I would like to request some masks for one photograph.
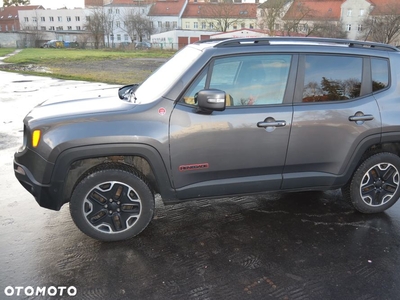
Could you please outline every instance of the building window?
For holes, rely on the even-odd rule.
[[[202,29],[206,29],[206,22],[202,22],[201,25],[201,27]]]
[[[8,31],[8,25],[6,25],[5,28],[6,31]]]
[[[50,31],[54,31],[55,29],[55,27],[54,26],[50,26],[49,29]]]
[[[58,16],[58,22],[62,22],[62,16]],[[89,18],[89,17],[88,16],[88,18]]]
[[[54,17],[49,17],[49,21],[52,22],[54,22]]]
[[[75,16],[75,20],[79,22],[80,20],[80,16]]]
[[[89,22],[90,20],[90,16],[86,16],[86,21]],[[60,16],[59,18],[61,18]]]
[[[161,28],[162,28],[162,22],[160,21],[158,21],[158,27]]]
[[[237,30],[237,23],[233,23],[233,30]]]
[[[198,29],[198,22],[194,22],[194,29]]]
[[[170,22],[168,21],[165,22],[165,27],[168,28],[170,28]]]
[[[364,16],[365,10],[364,9],[360,9],[360,16]]]
[[[12,26],[12,32],[16,31],[15,30],[15,26],[13,24]]]
[[[121,34],[117,34],[117,41],[121,41]]]
[[[112,9],[111,8],[108,10],[109,14],[112,14]]]
[[[245,27],[245,23],[241,23],[241,28],[244,29]]]
[[[80,31],[81,30],[81,26],[76,26],[76,30]]]
[[[177,27],[177,21],[173,21],[173,28],[176,29]]]
[[[44,31],[46,30],[46,27],[45,26],[41,26],[41,30]]]
[[[29,18],[28,17],[24,17],[24,21],[27,22],[29,22]]]
[[[61,31],[63,30],[63,26],[60,26],[56,27],[56,30]]]
[[[37,18],[35,17],[33,17],[32,20],[33,22],[37,22]]]
[[[249,27],[250,29],[254,29],[254,24],[252,23],[250,23]]]
[[[351,24],[347,24],[346,27],[346,31],[349,31],[347,32],[351,31]]]
[[[128,34],[124,34],[124,39],[127,43],[129,41],[129,37]]]
[[[44,22],[45,22],[45,17],[41,17],[41,21]]]
[[[190,28],[190,22],[185,22],[185,28],[188,29]]]
[[[209,24],[209,28],[212,29],[214,29],[214,25],[211,21]]]
[[[0,24],[0,31],[2,31],[2,26]],[[27,27],[27,30],[29,30],[29,27]]]
[[[71,22],[71,17],[69,16],[66,17],[67,22]]]
[[[120,11],[117,7],[116,12],[117,15],[118,13],[119,15]]]
[[[280,24],[276,23],[274,25],[274,30],[280,30]]]
[[[352,15],[352,11],[353,10],[349,9],[347,11],[347,17],[351,17]]]
[[[120,24],[121,26],[120,21],[116,21],[116,24],[117,28],[120,28]]]
[[[72,26],[68,26],[67,29],[68,30],[72,30]]]

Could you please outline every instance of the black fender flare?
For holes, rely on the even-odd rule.
[[[57,158],[52,174],[51,185],[53,189],[50,193],[58,195],[53,199],[58,202],[56,206],[60,207],[69,200],[63,198],[64,182],[72,164],[77,161],[91,158],[111,156],[139,156],[146,159],[152,169],[160,190],[160,193],[164,201],[170,199],[175,199],[176,197],[165,162],[163,160],[160,154],[155,148],[145,144],[118,143],[116,144],[104,144],[81,146],[70,148],[62,152]]]

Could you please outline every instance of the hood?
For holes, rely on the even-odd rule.
[[[134,105],[125,101],[119,99],[114,90],[112,95],[98,95],[97,97],[86,97],[82,93],[78,99],[67,99],[69,98],[64,96],[48,100],[35,107],[26,117],[26,121],[30,123],[40,123],[44,121],[56,120],[59,121],[67,119],[76,119],[82,116],[88,116],[119,111],[123,111],[134,107]],[[93,92],[89,94],[93,96]],[[36,126],[40,124],[32,125]]]

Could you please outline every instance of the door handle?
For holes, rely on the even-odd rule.
[[[365,115],[361,112],[357,112],[354,116],[350,116],[349,119],[349,121],[359,122],[370,121],[374,119],[373,115]]]
[[[262,121],[264,122],[259,122],[257,123],[257,127],[265,127],[263,128],[270,127],[281,127],[286,126],[286,121],[276,121],[268,122]]]

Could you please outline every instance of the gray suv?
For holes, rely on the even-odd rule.
[[[141,84],[120,88],[119,98],[111,101],[98,98],[44,103],[34,108],[24,120],[24,144],[15,154],[14,169],[16,177],[44,208],[58,210],[68,201],[72,218],[81,231],[97,240],[110,241],[123,240],[139,234],[151,221],[155,208],[154,195],[159,194],[166,205],[186,200],[273,191],[291,191],[340,189],[357,211],[365,213],[379,213],[391,207],[399,198],[400,142],[400,51],[389,45],[347,40],[304,38],[259,38],[202,41],[188,46],[179,52]]]

